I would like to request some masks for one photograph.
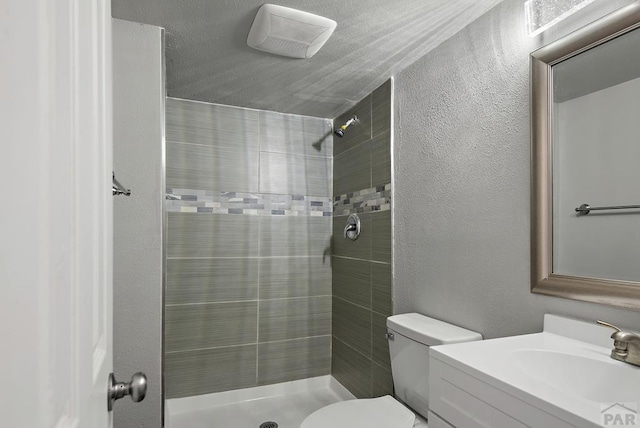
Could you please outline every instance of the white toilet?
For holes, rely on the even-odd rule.
[[[388,334],[395,395],[399,401],[390,396],[368,399],[349,400],[333,404],[320,409],[308,416],[299,428],[412,428],[415,421],[415,415],[398,401],[402,402],[426,418],[428,411],[428,377],[429,363],[428,354],[430,346],[479,340],[483,337],[478,333],[415,313],[409,313],[392,316],[387,319]]]

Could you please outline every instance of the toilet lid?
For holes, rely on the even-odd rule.
[[[302,423],[300,428],[412,428],[415,420],[415,415],[392,397],[387,395],[379,398],[350,400],[333,404],[320,409],[308,416]]]

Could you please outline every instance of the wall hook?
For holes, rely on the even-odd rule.
[[[131,195],[131,191],[122,185],[115,177],[115,173],[113,171],[112,175],[113,181],[112,192],[113,196],[120,195],[130,196]]]

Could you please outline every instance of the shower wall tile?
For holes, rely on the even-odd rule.
[[[338,195],[349,192],[366,188],[371,187],[371,143],[368,141],[334,157],[333,195]]]
[[[316,296],[331,296],[331,288],[332,268],[330,258],[325,256],[318,255],[307,257],[260,258],[259,277],[261,299],[274,299]]]
[[[167,396],[171,398],[229,390],[328,374],[331,366],[331,263],[333,144],[331,120],[291,115],[174,99],[167,99],[167,279],[165,327]]]
[[[332,360],[331,373],[339,382],[358,398],[368,398],[372,397],[371,381],[372,363],[370,359],[355,350],[334,336],[332,342]]]
[[[391,182],[386,184],[359,190],[339,195],[334,195],[333,200],[333,217],[348,216],[353,213],[361,214],[379,211],[391,211]]]
[[[193,189],[167,188],[166,193],[166,199],[165,207],[167,212],[197,212],[203,214],[221,214],[270,216],[274,215],[295,216],[333,216],[333,204],[331,197],[325,196],[287,195],[238,192],[215,192]]]
[[[260,153],[260,181],[259,192],[266,193],[323,196],[331,196],[331,189],[332,163],[331,158],[315,156],[305,156],[292,154],[264,152]]]
[[[259,147],[259,112],[255,110],[174,98],[166,98],[166,137],[167,141],[179,142],[229,148],[246,151],[257,151]]]
[[[372,305],[372,310],[385,316],[389,316],[393,314],[392,295],[392,280],[391,265],[384,263],[376,263],[372,262],[371,267]]]
[[[368,95],[351,109],[333,120],[334,130],[345,124],[345,122],[355,115],[358,115],[359,123],[352,125],[346,130],[343,139],[333,134],[333,152],[334,158],[364,142],[371,138],[371,126],[372,104],[371,95]]]
[[[258,384],[263,385],[284,382],[330,374],[331,368],[331,335],[275,342],[258,344]]]
[[[371,177],[372,185],[374,186],[387,183],[391,183],[391,168],[390,131],[387,130],[380,133],[371,140]]]
[[[391,211],[386,211],[382,212],[371,214],[372,229],[371,227],[372,242],[371,259],[377,261],[388,263],[391,263],[392,234]]]
[[[259,305],[259,328],[258,343],[332,334],[331,333],[331,296],[326,296],[315,297],[269,300],[260,300]]]
[[[182,352],[166,353],[164,359],[165,393],[167,398],[178,398],[188,396],[211,393],[256,386],[257,344],[229,347]]]
[[[378,137],[380,134],[389,130],[391,125],[391,89],[392,91],[391,79],[389,79],[372,93],[372,137]]]
[[[344,237],[344,229],[346,225],[347,217],[342,217],[334,218],[333,223],[332,248],[332,255],[337,256],[371,260],[372,226],[372,214],[359,214],[362,232],[358,239],[354,241]]]
[[[257,302],[236,302],[205,304],[167,305],[165,309],[165,348],[167,352],[199,349],[255,343],[257,336]]]
[[[394,389],[393,380],[391,371],[375,363],[372,363],[372,370],[371,374],[372,382],[372,396],[377,397],[387,395],[393,395]]]
[[[332,322],[332,335],[361,353],[368,358],[371,358],[371,311],[336,297],[333,298]]]
[[[165,304],[206,303],[230,301],[257,300],[258,294],[259,260],[255,258],[226,258],[222,259],[167,259],[167,266],[166,289]]]
[[[383,367],[387,370],[391,370],[391,365],[388,340],[385,335],[387,332],[386,322],[387,316],[372,312],[371,316],[372,324],[372,361],[377,364]]]
[[[183,258],[206,257],[258,257],[259,217],[251,216],[238,216],[215,214],[203,216],[196,213],[168,213],[167,254],[169,258],[179,257]]]
[[[260,157],[258,150],[242,150],[181,143],[167,142],[167,164],[166,168],[167,186],[174,188],[197,189],[215,191],[258,192],[259,187],[258,182],[259,178],[258,171]]]
[[[333,149],[332,127],[331,120],[313,117],[293,115],[267,111],[260,111],[260,150],[268,152],[287,153],[300,155],[332,157]]]
[[[329,254],[330,249],[331,217],[284,217],[272,216],[270,217],[260,217],[260,256],[265,257],[284,256],[288,257],[322,255]]]
[[[332,277],[332,295],[354,304],[367,308],[371,308],[372,303],[371,274],[371,263],[368,261],[336,257],[332,257],[333,274]]]
[[[369,118],[368,128],[361,127],[363,123],[347,130],[344,139],[334,138],[334,172],[332,260],[333,264],[333,329],[332,374],[356,395],[361,397],[385,395],[393,392],[388,344],[386,337],[386,318],[393,313],[391,256],[392,250],[391,200],[392,196],[391,133],[392,106],[391,101],[392,83],[390,79],[356,106],[334,121],[334,128],[356,113],[360,118]],[[362,233],[355,242],[343,238],[343,231],[348,215],[356,212],[361,219]],[[351,361],[344,362],[345,357],[358,361],[359,367],[350,367]]]

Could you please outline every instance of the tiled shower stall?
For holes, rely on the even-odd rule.
[[[348,128],[344,138],[334,137],[334,173],[333,182],[334,204],[332,263],[332,375],[358,398],[379,396],[392,393],[393,389],[386,331],[386,317],[393,314],[392,289],[391,154],[391,117],[392,81],[391,79],[334,121],[337,127],[355,114],[361,122],[352,128]],[[358,212],[362,223],[362,233],[355,242],[342,238],[347,216],[353,212]]]
[[[332,137],[332,120],[168,98],[166,103],[167,261],[165,304],[165,397],[174,398],[232,390],[332,374],[357,396],[373,396],[391,392],[390,369],[384,329],[384,316],[391,314],[390,119],[391,84],[390,80],[353,108],[362,121],[341,139]],[[341,238],[346,214],[359,211],[365,228],[356,242]]]

